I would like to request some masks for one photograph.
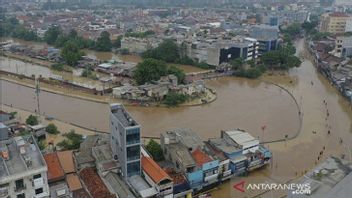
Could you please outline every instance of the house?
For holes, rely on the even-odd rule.
[[[177,129],[167,131],[161,134],[161,145],[165,159],[171,162],[175,167],[176,171],[182,172],[186,177],[188,182],[192,189],[199,190],[206,186],[214,183],[218,181],[218,169],[219,161],[210,157],[203,151],[204,147],[204,143],[202,141],[199,136],[190,129],[181,129],[177,128]]]
[[[158,192],[158,196],[165,197],[174,197],[172,196],[173,190],[173,184],[172,180],[168,174],[151,158],[147,156],[142,156],[142,161],[141,159],[142,167],[142,171],[144,176],[146,180],[151,186],[156,188]]]
[[[61,166],[58,156],[56,152],[52,153],[49,153],[44,155],[44,158],[46,163],[48,167],[48,180],[49,184],[52,183],[64,180],[65,179],[65,175],[64,171]]]
[[[37,124],[39,125],[29,126],[30,130],[35,137],[40,140],[42,139],[46,139],[46,126],[41,124]]]
[[[240,175],[246,173],[255,169],[263,166],[269,163],[272,156],[271,152],[263,146],[259,144],[259,140],[255,138],[248,133],[239,129],[234,130],[226,131],[221,131],[221,137],[209,139],[208,144],[217,149],[223,152],[230,160],[230,167],[232,174],[236,175]]]
[[[109,190],[104,183],[101,178],[97,173],[95,169],[93,168],[87,167],[89,168],[85,168],[80,171],[79,175],[84,183],[84,184],[92,197],[97,198],[116,198],[116,196],[109,191]]]
[[[72,151],[59,151],[61,152],[57,152],[57,155],[61,166],[65,174],[76,173],[75,166],[73,159],[73,155]]]
[[[222,180],[220,181],[224,181],[231,178],[232,177],[232,173],[230,167],[230,159],[226,157],[224,153],[220,150],[210,144],[209,141],[206,141],[205,144],[205,149],[206,153],[219,161],[218,171],[219,177]]]
[[[127,185],[122,179],[119,175],[113,172],[109,172],[104,176],[104,180],[106,184],[106,185],[110,190],[110,191],[115,193],[119,198],[135,198],[134,194],[132,193]]]

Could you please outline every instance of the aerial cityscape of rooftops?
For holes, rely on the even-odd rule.
[[[0,15],[0,198],[254,198],[350,198],[352,190],[352,0],[1,0]]]

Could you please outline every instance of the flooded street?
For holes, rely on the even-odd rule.
[[[347,100],[339,94],[335,87],[331,86],[328,80],[317,72],[311,61],[306,59],[299,68],[292,69],[287,76],[271,76],[265,77],[265,80],[277,83],[291,91],[301,106],[303,114],[303,123],[301,133],[295,139],[284,142],[265,144],[273,153],[273,160],[271,165],[266,167],[260,171],[256,171],[244,178],[235,178],[225,184],[220,186],[218,190],[211,193],[215,197],[227,198],[240,197],[250,197],[258,195],[261,192],[255,191],[250,191],[245,193],[241,193],[235,190],[232,186],[239,181],[243,180],[247,183],[282,183],[287,182],[294,178],[302,176],[305,172],[310,170],[326,158],[332,155],[338,157],[345,155],[345,159],[352,162],[351,154],[352,150],[352,112],[351,107]],[[272,191],[258,196],[268,198],[285,196],[287,192]],[[297,44],[297,49],[298,53],[304,53],[303,48],[304,40],[300,40]],[[325,148],[323,157],[318,160],[319,153]],[[294,86],[289,82],[294,79]],[[328,130],[332,133],[328,136]],[[343,139],[342,145],[339,139]],[[325,99],[327,105],[323,104]],[[282,110],[282,114],[287,113]],[[329,116],[326,115],[328,110]],[[312,131],[316,131],[315,135]],[[313,81],[313,86],[310,82]]]
[[[261,141],[267,141],[281,139],[286,135],[293,137],[300,131],[297,138],[284,142],[265,144],[273,153],[273,159],[272,164],[258,171],[253,172],[247,178],[236,178],[232,181],[220,186],[218,190],[212,192],[213,197],[222,198],[254,196],[259,192],[236,193],[232,186],[239,179],[249,182],[285,182],[310,170],[319,162],[317,158],[322,148],[326,147],[323,158],[332,155],[339,156],[345,154],[348,161],[352,147],[352,111],[350,105],[327,80],[317,72],[310,60],[305,59],[301,67],[290,70],[288,75],[265,76],[260,80],[252,80],[231,77],[208,81],[207,86],[217,92],[217,100],[212,103],[199,106],[174,108],[142,107],[127,107],[128,110],[142,126],[142,136],[157,136],[165,130],[176,127],[187,127],[192,129],[205,139],[219,136],[221,129],[243,128],[254,136],[259,137]],[[41,111],[48,115],[83,126],[108,132],[108,117],[109,105],[88,101],[42,91],[40,95]],[[1,80],[1,103],[34,112],[36,107],[35,93],[33,89]],[[279,87],[270,83],[266,83],[261,80],[267,81],[280,85],[293,94],[303,113],[303,121],[301,127],[297,106],[291,95]],[[281,197],[285,192],[269,192],[260,197]],[[297,43],[297,53],[303,53],[303,39]],[[263,125],[267,126],[264,133],[260,130]],[[331,134],[327,135],[327,130],[331,130]],[[340,144],[340,139],[343,139],[343,144]],[[327,106],[322,102],[326,100]]]

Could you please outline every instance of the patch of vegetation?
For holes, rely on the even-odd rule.
[[[164,159],[163,152],[160,144],[158,143],[153,139],[151,139],[145,147],[146,147],[147,151],[151,154],[152,158],[156,161],[163,161]]]
[[[30,114],[26,120],[26,124],[29,125],[34,126],[39,124],[39,122],[37,116],[31,115]]]
[[[252,67],[247,69],[243,69],[243,68],[238,71],[237,71],[233,74],[240,77],[245,77],[247,78],[254,79],[259,77],[266,71],[266,67],[262,65],[254,67]]]
[[[39,142],[38,140],[38,146],[40,150],[44,150],[46,148],[45,141],[44,140],[40,140]]]
[[[17,114],[17,112],[15,110],[14,112],[10,112],[10,119],[14,119]]]
[[[71,66],[75,66],[84,54],[84,52],[80,50],[78,46],[73,42],[71,41],[67,41],[69,42],[66,42],[62,50],[61,51],[61,55],[67,64]]]
[[[176,92],[170,91],[166,96],[163,102],[165,102],[163,103],[170,107],[178,106],[178,105],[183,103],[187,101],[188,100],[188,96]]]
[[[167,66],[165,62],[163,61],[150,58],[143,60],[142,62],[138,64],[136,69],[134,72],[134,78],[137,83],[137,84],[141,85],[154,80],[159,80],[161,76],[164,76],[170,74],[174,74],[178,79],[178,83],[182,83],[185,78],[185,73],[180,69],[174,66]]]
[[[57,64],[52,64],[51,67],[53,70],[59,71],[63,71],[64,69],[64,64],[60,63],[55,63]]]
[[[21,128],[18,135],[21,136],[26,136],[31,134],[30,131],[27,130],[23,128]]]
[[[0,37],[5,37],[7,36],[22,39],[28,41],[40,41],[40,39],[34,31],[26,29],[23,25],[19,23],[19,22],[16,18],[12,17],[7,17],[1,16],[0,23]]]
[[[98,51],[111,51],[112,45],[112,43],[110,37],[110,33],[106,31],[103,31],[100,35],[100,36],[97,40],[95,44],[95,45],[94,49]]]
[[[95,80],[99,79],[98,78],[94,72],[93,72],[91,68],[87,68],[85,69],[84,69],[81,75],[83,77],[89,78]]]
[[[50,134],[55,134],[53,135],[59,134],[59,132],[56,125],[52,123],[48,124],[46,128],[46,132],[48,132]]]
[[[125,48],[121,48],[123,49],[120,49],[120,54],[124,55],[128,55],[129,53],[129,49]]]
[[[80,145],[81,144],[83,140],[83,136],[79,134],[75,133],[74,129],[73,131],[72,129],[70,132],[63,135],[65,138],[65,139],[57,144],[57,146],[61,147],[64,150],[74,150],[79,149]]]

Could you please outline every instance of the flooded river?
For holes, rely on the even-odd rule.
[[[298,111],[292,98],[285,92],[275,86],[257,81],[249,81],[244,79],[226,78],[213,81],[209,81],[207,85],[217,91],[218,99],[214,102],[206,105],[190,107],[169,108],[149,107],[127,107],[129,111],[142,126],[142,132],[144,136],[159,136],[160,133],[168,129],[176,127],[185,127],[192,128],[204,138],[213,137],[218,135],[221,129],[226,129],[241,128],[249,131],[256,136],[260,136],[260,127],[266,124],[267,128],[264,137],[266,140],[283,138],[284,134],[293,135],[296,133],[299,126]],[[91,102],[46,92],[41,92],[40,97],[40,103],[41,109],[45,114],[54,116],[62,120],[68,121],[91,128],[96,128],[99,130],[108,131],[108,105],[99,103]],[[2,93],[4,93],[2,99],[2,103],[29,110],[34,111],[36,107],[36,102],[33,88],[25,87],[5,81],[1,81]],[[286,113],[283,116],[282,111]]]
[[[128,110],[142,126],[142,135],[147,136],[157,136],[166,129],[177,127],[188,127],[200,134],[203,139],[219,136],[220,129],[242,128],[265,141],[283,138],[286,134],[290,137],[294,136],[300,128],[302,128],[297,138],[284,142],[274,143],[265,145],[273,152],[273,161],[271,165],[253,173],[245,178],[239,178],[249,182],[274,182],[281,183],[298,176],[311,169],[319,162],[317,158],[322,148],[326,147],[323,158],[331,155],[338,156],[344,154],[348,157],[352,147],[352,113],[350,105],[326,79],[317,72],[311,61],[305,59],[301,67],[290,70],[288,75],[280,76],[265,76],[262,80],[273,82],[285,88],[292,93],[301,107],[303,115],[303,122],[301,127],[296,104],[290,95],[285,91],[277,86],[260,81],[236,78],[223,78],[215,80],[207,81],[207,86],[215,90],[218,97],[216,101],[206,105],[190,107],[164,108],[127,107]],[[68,121],[88,127],[108,131],[108,105],[45,92],[40,92],[40,103],[42,111],[59,119]],[[1,103],[12,104],[16,107],[32,111],[36,109],[36,103],[33,89],[1,80]],[[259,192],[249,192],[237,194],[232,187],[237,178],[230,182],[220,186],[218,190],[212,192],[213,197],[225,198],[236,197],[251,197]],[[279,192],[270,192],[260,197],[278,197],[284,195]],[[297,49],[298,53],[303,53],[303,40],[297,43]],[[260,131],[263,125],[267,126],[265,132]],[[331,129],[331,136],[327,135],[327,129]],[[327,100],[327,105],[323,104],[323,100]],[[325,115],[328,110],[331,116]],[[343,139],[343,144],[340,144],[340,139]]]

